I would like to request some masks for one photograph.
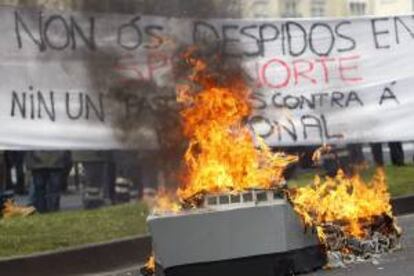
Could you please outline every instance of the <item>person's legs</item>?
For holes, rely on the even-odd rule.
[[[47,206],[47,210],[51,212],[60,210],[60,199],[62,182],[64,174],[64,171],[60,169],[55,169],[53,170],[48,170],[48,175],[46,198]]]
[[[5,168],[5,176],[6,186],[6,190],[11,190],[15,187],[13,187],[12,175],[13,161],[11,157],[10,158],[11,153],[8,151],[6,151],[4,155],[5,156],[4,160]]]
[[[405,164],[403,147],[401,142],[391,142],[387,145],[389,145],[391,158],[392,164],[396,166],[404,166]]]
[[[383,154],[382,149],[382,144],[380,143],[374,143],[370,144],[373,157],[373,159],[376,165],[379,166],[383,166],[384,164]]]
[[[299,161],[302,168],[305,169],[309,169],[315,166],[314,161],[315,160],[312,160],[314,152],[319,148],[312,146],[302,146],[304,147],[299,147],[300,149],[299,153],[300,161]]]
[[[104,165],[105,163],[104,170],[107,172],[102,176],[104,177],[103,181],[104,185],[104,197],[109,200],[111,204],[114,203],[115,197],[115,190],[116,172],[116,168],[115,163],[111,162],[105,162]]]
[[[0,195],[4,193],[5,192],[7,188],[6,187],[7,183],[6,178],[6,164],[4,155],[0,150]]]
[[[33,170],[32,173],[33,196],[33,205],[39,213],[42,213],[47,212],[46,195],[46,182],[45,171],[43,170]]]
[[[28,195],[29,199],[28,206],[34,206],[35,198],[35,188],[33,182],[33,180],[31,180],[29,184]]]
[[[23,158],[19,158],[15,164],[17,179],[17,183],[16,192],[19,194],[23,194],[26,192],[25,185],[25,176],[23,166]]]
[[[349,154],[350,162],[355,165],[359,165],[365,161],[364,153],[363,152],[363,148],[362,144],[351,144],[347,146],[349,151]]]
[[[360,168],[364,163],[365,159],[363,151],[363,147],[362,144],[350,144],[347,146],[349,153],[349,163],[350,175],[353,175],[359,173]]]

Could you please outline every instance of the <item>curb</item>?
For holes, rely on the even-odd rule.
[[[391,198],[391,204],[393,208],[393,213],[397,216],[414,213],[414,196],[405,196],[401,197]]]
[[[6,259],[0,259],[0,275],[15,276],[38,276],[36,275],[46,276],[77,275],[112,270],[123,267],[131,266],[144,262],[151,252],[151,240],[150,236],[139,236],[112,241],[108,243],[101,243],[62,250]]]
[[[100,243],[79,247],[14,258],[4,259],[0,259],[0,274],[10,276],[30,276],[34,275],[51,276],[76,275],[101,272],[104,271],[113,271],[118,268],[131,267],[144,262],[151,253],[151,236],[137,236],[133,237],[117,240],[106,243]],[[395,197],[391,201],[392,206],[395,215],[399,216],[407,214],[414,213],[414,196]]]

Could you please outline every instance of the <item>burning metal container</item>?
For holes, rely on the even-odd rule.
[[[183,59],[178,68],[180,82],[176,86],[184,137],[188,139],[188,147],[184,155],[184,165],[181,177],[182,185],[173,195],[159,193],[155,210],[166,210],[148,218],[149,229],[152,235],[155,258],[151,258],[146,267],[152,273],[155,262],[159,267],[157,274],[164,273],[168,276],[232,276],[258,276],[289,275],[310,271],[324,266],[328,258],[331,266],[344,263],[350,258],[366,260],[375,255],[390,252],[398,247],[401,232],[392,216],[392,210],[384,174],[381,170],[376,173],[371,181],[367,182],[357,175],[349,176],[339,170],[335,177],[328,177],[322,181],[318,176],[311,185],[295,188],[284,186],[284,171],[292,164],[298,161],[298,157],[275,152],[260,138],[255,136],[245,122],[253,114],[249,99],[252,91],[241,72],[226,69],[219,57],[203,59],[193,46],[181,55]],[[289,203],[279,195],[281,189],[289,199]],[[322,147],[314,156],[321,154],[330,147]]]
[[[194,276],[213,275],[217,276],[242,275],[257,275],[264,276],[281,275],[311,271],[322,267],[326,262],[325,252],[319,243],[317,235],[312,231],[304,231],[304,227],[288,202],[280,197],[279,193],[272,191],[255,190],[237,194],[222,194],[205,196],[202,208],[186,210],[181,212],[159,215],[153,215],[148,218],[148,224],[153,240],[153,248],[159,268],[157,274],[164,273],[168,276]]]

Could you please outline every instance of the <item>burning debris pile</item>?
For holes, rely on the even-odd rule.
[[[393,217],[390,202],[390,196],[388,192],[384,173],[382,169],[378,169],[371,181],[367,184],[358,174],[349,178],[340,170],[335,178],[326,178],[323,182],[318,176],[312,185],[288,191],[289,197],[295,210],[302,218],[306,226],[316,229],[320,240],[327,249],[329,262],[328,266],[334,267],[343,266],[347,263],[370,260],[381,254],[400,248],[400,241],[401,231]]]
[[[278,152],[274,153],[244,122],[253,111],[249,101],[251,91],[241,70],[223,63],[219,55],[210,56],[206,61],[194,47],[179,55],[180,59],[176,67],[176,84],[177,99],[180,104],[180,112],[183,133],[188,142],[188,146],[184,156],[184,165],[180,180],[182,185],[175,193],[160,192],[153,212],[157,215],[180,213],[184,210],[204,207],[207,199],[217,196],[227,195],[230,203],[232,197],[239,197],[251,191],[280,192],[287,197],[296,212],[302,219],[306,228],[315,229],[321,243],[324,247],[330,262],[327,266],[336,267],[351,262],[370,260],[378,255],[398,248],[401,231],[392,215],[390,200],[383,171],[378,170],[374,178],[368,184],[359,176],[348,177],[340,170],[335,178],[327,178],[323,180],[317,177],[312,185],[301,188],[291,189],[284,184],[283,172],[291,164],[297,161],[297,157]],[[154,269],[155,260],[153,256],[143,271],[149,275]],[[317,151],[315,155],[323,154]]]
[[[217,195],[233,195],[254,190],[277,190],[282,188],[284,170],[291,164],[296,162],[298,158],[280,152],[274,153],[259,137],[255,137],[252,130],[245,124],[252,111],[249,101],[251,91],[239,66],[225,63],[219,55],[209,56],[208,60],[201,55],[197,48],[191,47],[178,55],[179,59],[175,67],[177,100],[180,105],[180,112],[183,133],[188,142],[188,146],[184,156],[184,163],[180,181],[183,185],[173,194],[163,190],[157,196],[156,204],[153,209],[154,214],[178,213],[185,209],[190,209],[202,207],[207,197]],[[154,257],[151,257],[142,273],[149,275],[154,272]]]

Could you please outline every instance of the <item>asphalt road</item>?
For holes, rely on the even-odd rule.
[[[306,276],[341,276],[343,275],[352,276],[407,276],[414,275],[414,214],[401,217],[398,220],[400,225],[403,229],[404,233],[402,241],[403,249],[397,252],[383,256],[378,262],[374,264],[370,262],[351,265],[344,269],[325,270],[317,271],[317,272],[305,275]],[[137,267],[131,267],[111,272],[104,272],[96,274],[89,274],[84,276],[142,276],[139,272],[140,265],[135,266]]]
[[[377,264],[369,263],[365,263],[353,265],[345,269],[339,269],[328,271],[321,271],[307,275],[318,276],[340,276],[344,275],[359,276],[405,276],[414,275],[414,215],[399,217],[399,225],[403,228],[404,234],[402,241],[403,248],[402,250],[382,257]]]

